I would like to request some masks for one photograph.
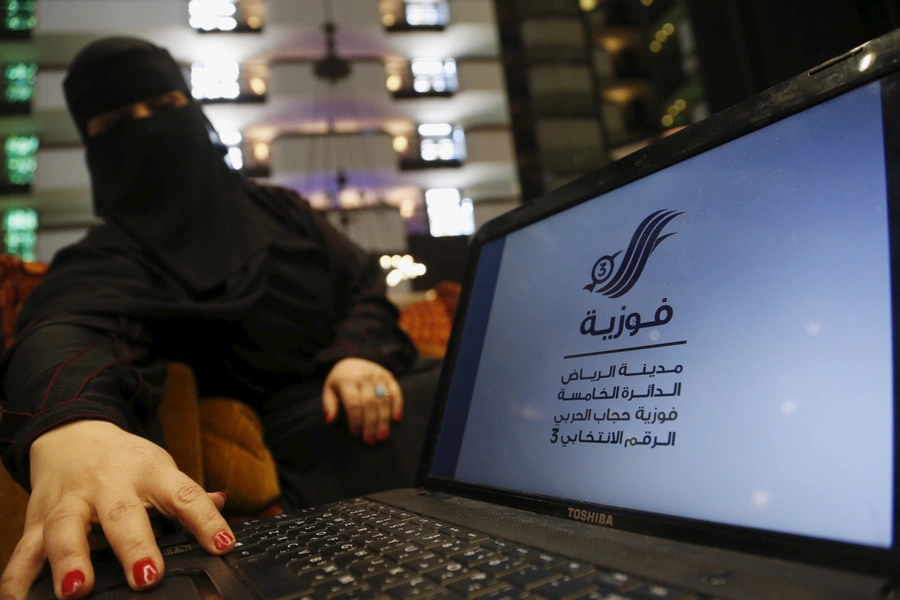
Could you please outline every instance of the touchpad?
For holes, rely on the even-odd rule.
[[[138,593],[127,587],[104,591],[98,594],[94,594],[90,597],[99,600],[122,600],[139,598],[141,600],[205,600],[209,596],[202,595],[194,581],[194,577],[186,575],[165,576],[160,584],[152,590]],[[197,574],[202,578],[208,580],[205,575]]]

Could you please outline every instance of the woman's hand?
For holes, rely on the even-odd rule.
[[[350,430],[354,435],[362,434],[364,440],[370,444],[374,444],[376,439],[383,441],[388,438],[391,420],[400,421],[402,417],[403,407],[402,393],[398,384],[391,372],[374,362],[357,358],[347,358],[336,363],[326,379],[322,395],[323,408],[328,422],[332,422],[337,416],[340,404],[344,406]]]
[[[152,506],[162,514],[179,521],[212,554],[224,554],[233,548],[234,538],[230,528],[219,512],[224,504],[224,495],[207,493],[178,469],[169,454],[148,440],[128,433],[109,422],[85,420],[63,425],[40,436],[30,448],[32,493],[28,505],[24,533],[0,581],[0,599],[23,599],[41,570],[45,557],[50,562],[56,596],[61,599],[81,598],[91,592],[94,582],[87,535],[94,524],[99,524],[123,568],[130,587],[136,590],[147,589],[158,583],[165,570],[162,555],[156,544],[147,511]]]

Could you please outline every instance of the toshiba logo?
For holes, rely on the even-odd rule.
[[[612,515],[591,511],[572,508],[568,508],[568,515],[570,519],[572,519],[612,527],[613,525],[613,519]]]

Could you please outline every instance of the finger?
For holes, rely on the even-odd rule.
[[[353,435],[360,435],[364,423],[362,406],[359,388],[355,383],[345,383],[340,384],[339,391],[340,399],[347,416],[348,424],[350,430]]]
[[[340,403],[338,398],[334,391],[332,390],[330,385],[326,385],[323,389],[322,396],[322,403],[323,409],[327,423],[332,423],[337,416]]]
[[[212,554],[220,555],[232,551],[234,544],[234,536],[230,527],[220,513],[215,503],[205,491],[191,479],[179,471],[174,471],[174,475],[154,491],[155,505],[166,515],[177,520],[196,537],[201,546]]]
[[[363,435],[366,443],[371,444],[375,443],[379,425],[379,406],[384,401],[376,397],[375,388],[375,383],[360,383],[360,394],[362,398],[363,412]]]
[[[90,559],[90,549],[87,535],[91,528],[90,523],[92,512],[91,507],[81,499],[70,496],[58,505],[48,516],[43,527],[43,538],[46,554],[52,570],[55,591],[58,598],[79,598],[89,594],[94,583],[94,575]]]
[[[98,498],[98,517],[105,536],[122,566],[130,587],[135,590],[147,589],[157,584],[163,575],[164,566],[161,554],[156,544],[154,534],[144,503],[136,495],[105,495]]]
[[[207,494],[213,502],[217,509],[220,513],[224,508],[225,502],[227,498],[226,494],[223,492],[211,492]]]
[[[394,377],[391,376],[387,387],[390,391],[392,400],[391,407],[392,417],[395,422],[399,422],[402,420],[404,404],[402,391],[398,383]]]
[[[384,441],[388,439],[389,435],[392,407],[392,394],[389,387],[385,384],[380,384],[384,391],[383,397],[379,398],[376,391],[376,398],[375,407],[377,411],[377,440]]]
[[[9,560],[7,566],[0,579],[0,598],[24,599],[30,588],[39,575],[44,563],[43,534],[43,528],[41,524],[35,524],[28,527]]]

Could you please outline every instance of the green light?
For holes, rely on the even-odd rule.
[[[37,212],[33,209],[11,209],[4,212],[3,223],[5,231],[4,238],[4,251],[27,261],[34,261],[36,257],[35,251],[37,235],[38,219]]]
[[[16,31],[23,31],[34,30],[36,23],[36,19],[34,15],[35,0],[5,0],[4,7],[4,25],[7,30]]]
[[[25,103],[30,102],[33,96],[34,87],[38,66],[33,63],[16,63],[5,66],[5,98],[8,103]]]
[[[28,185],[32,183],[37,164],[35,156],[39,143],[37,136],[11,136],[4,142],[5,163],[8,182],[13,185]]]
[[[3,220],[3,226],[5,231],[36,231],[38,224],[38,217],[35,209],[10,209],[5,212]]]

